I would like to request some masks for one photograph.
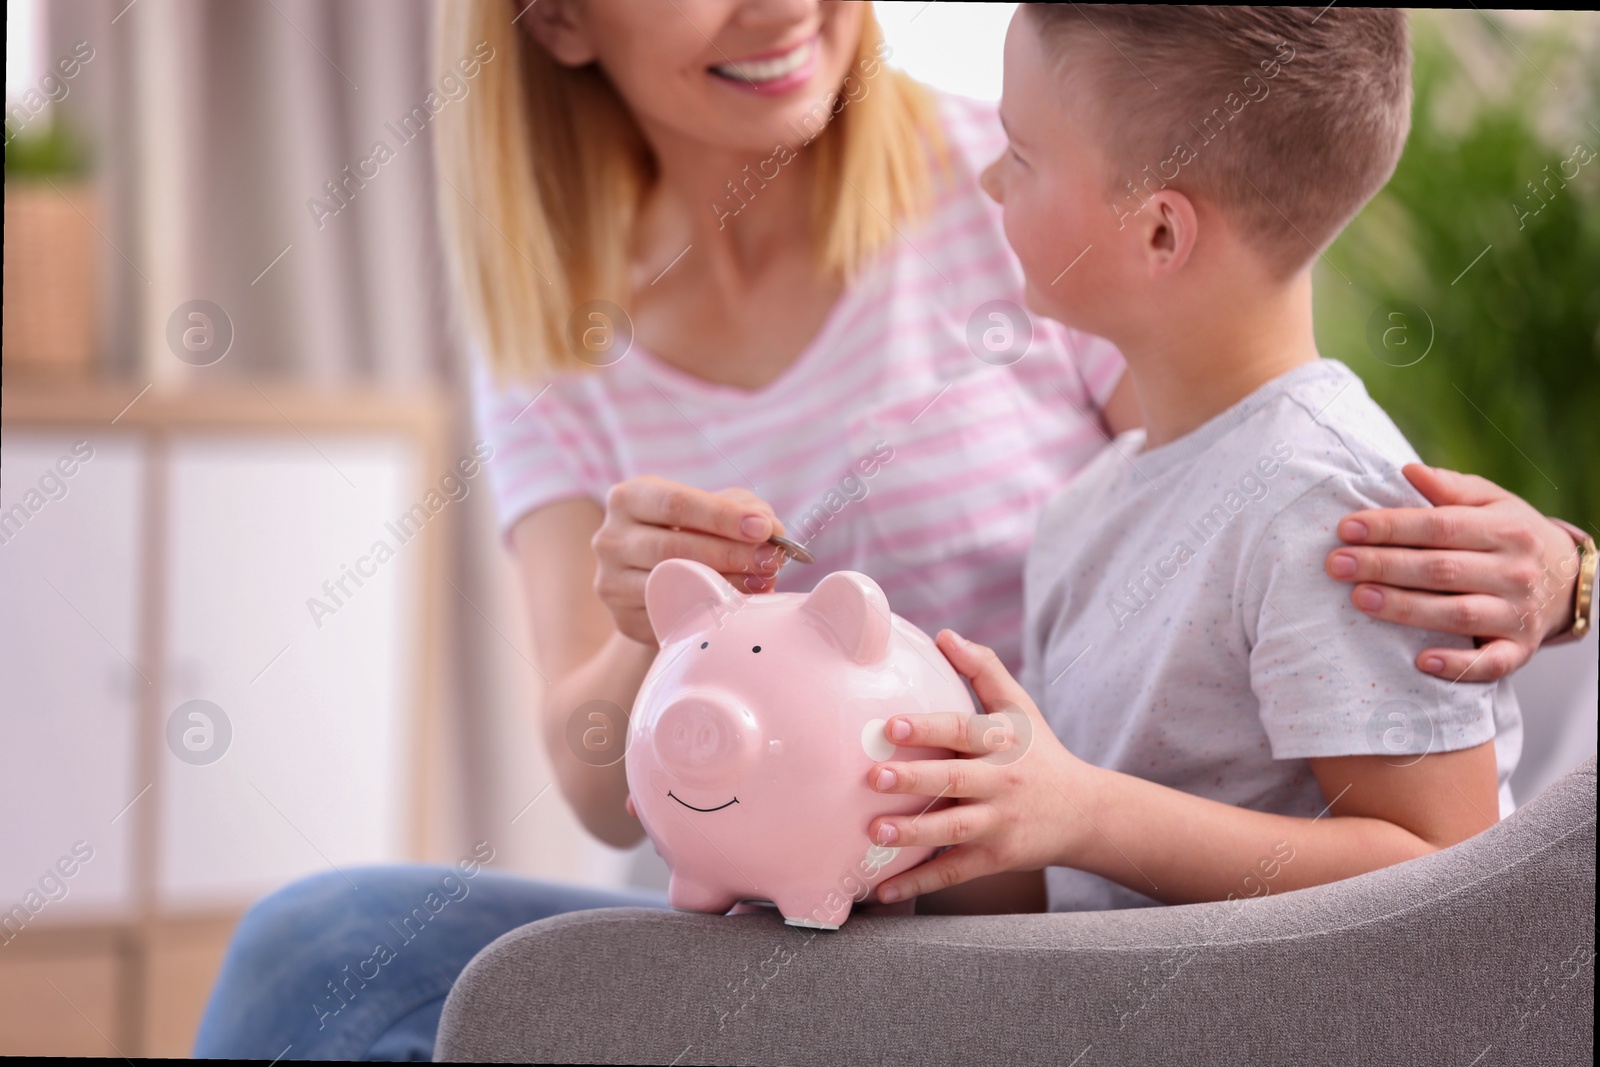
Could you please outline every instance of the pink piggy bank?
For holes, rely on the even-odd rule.
[[[661,648],[633,705],[626,768],[633,808],[671,871],[668,902],[677,909],[722,913],[740,901],[771,901],[791,925],[836,929],[873,886],[929,857],[932,849],[879,847],[866,835],[870,821],[881,814],[915,814],[928,806],[926,798],[875,793],[866,782],[870,766],[880,760],[949,757],[945,750],[895,746],[884,737],[884,724],[892,714],[975,710],[966,686],[927,634],[891,612],[882,590],[866,575],[845,570],[828,575],[809,593],[740,594],[717,572],[696,562],[673,558],[654,567],[646,583],[646,607]]]

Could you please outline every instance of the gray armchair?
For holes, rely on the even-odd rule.
[[[854,917],[837,934],[796,929],[769,915],[721,917],[625,908],[575,913],[524,926],[491,943],[464,971],[446,1005],[436,1055],[442,1060],[650,1063],[1037,1063],[1070,1064],[1413,1063],[1470,1065],[1592,1063],[1596,770],[1592,757],[1505,821],[1453,849],[1348,881],[1244,902],[1114,912],[991,917]]]

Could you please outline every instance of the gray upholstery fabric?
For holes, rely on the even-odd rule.
[[[1453,849],[1345,882],[1237,903],[1093,913],[990,917],[855,917],[836,934],[791,928],[769,915],[723,917],[616,908],[560,916],[513,931],[486,948],[463,973],[446,1005],[436,1055],[444,1060],[670,1063],[1053,1063],[1057,1064],[1426,1063],[1470,1065],[1592,1062],[1595,856],[1595,762],[1592,758],[1509,819]]]

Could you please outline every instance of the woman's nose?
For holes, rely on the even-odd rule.
[[[738,6],[737,21],[744,26],[757,26],[797,22],[819,15],[820,0],[744,0]]]

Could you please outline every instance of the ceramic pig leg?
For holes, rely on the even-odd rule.
[[[785,895],[774,902],[784,917],[786,924],[816,929],[837,930],[849,915],[853,899],[833,888],[817,891],[800,891]]]
[[[727,912],[738,900],[738,895],[725,890],[713,889],[687,879],[674,872],[670,879],[668,890],[668,900],[671,907],[678,910],[720,914]]]

